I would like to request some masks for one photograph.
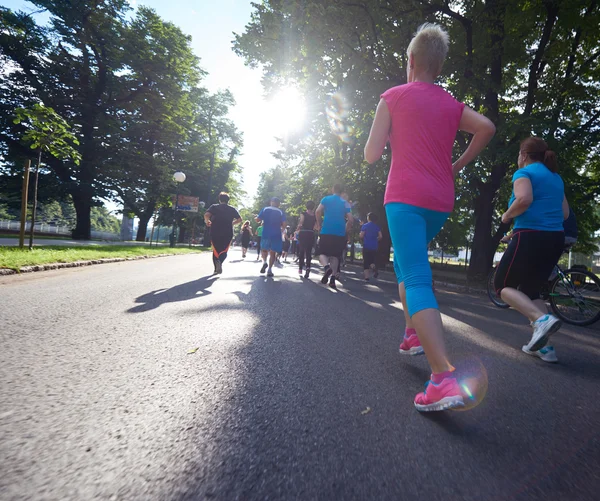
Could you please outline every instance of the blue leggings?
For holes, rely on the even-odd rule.
[[[428,256],[428,245],[441,229],[450,214],[401,203],[389,203],[385,205],[389,229],[394,250],[394,268],[398,283],[404,282],[408,311],[410,317],[422,310],[432,308],[438,309],[438,304],[433,293],[432,284],[432,274]]]

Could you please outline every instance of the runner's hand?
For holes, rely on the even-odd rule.
[[[508,234],[510,235],[505,235],[501,240],[501,242],[505,243],[509,243],[511,241],[512,237],[512,235]]]
[[[502,223],[509,224],[512,220],[512,218],[508,217],[506,211],[502,216]]]

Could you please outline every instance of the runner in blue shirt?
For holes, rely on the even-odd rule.
[[[363,242],[363,253],[364,275],[365,282],[370,280],[370,271],[373,270],[373,277],[378,278],[378,271],[376,265],[378,245],[379,242],[382,238],[381,228],[376,224],[378,219],[376,214],[370,212],[367,217],[368,222],[361,227],[360,238]]]
[[[275,262],[277,253],[282,253],[282,230],[285,226],[286,217],[283,211],[279,208],[280,204],[280,199],[274,196],[271,200],[270,205],[262,209],[256,218],[256,222],[263,222],[263,229],[261,243],[263,265],[260,272],[261,274],[268,270],[267,277],[273,277],[272,267]],[[269,255],[269,261],[267,265],[267,255]]]
[[[341,197],[342,189],[341,185],[337,184],[332,189],[332,195],[323,198],[316,211],[317,221],[317,227],[321,229],[321,234],[319,242],[320,256],[320,261],[324,268],[324,275],[321,281],[325,285],[329,278],[329,286],[336,290],[335,277],[331,271],[337,271],[342,254],[345,250],[346,246],[346,223],[352,224],[353,220],[350,210],[346,207],[346,203]]]

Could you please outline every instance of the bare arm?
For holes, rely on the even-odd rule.
[[[455,176],[468,164],[476,158],[487,145],[495,134],[496,129],[494,124],[486,117],[465,106],[461,118],[459,125],[459,130],[465,131],[473,135],[468,147],[458,160],[453,165],[453,175]]]
[[[391,116],[387,104],[384,99],[381,99],[378,104],[375,116],[364,151],[364,157],[367,162],[371,164],[379,160],[383,152],[388,139],[391,125]]]
[[[301,214],[299,220],[297,228],[297,230],[300,230],[302,228],[304,221],[304,214]]]
[[[232,223],[234,226],[239,224],[243,222],[242,218],[238,218],[232,221],[234,222]]]
[[[565,220],[568,219],[570,212],[570,210],[568,202],[566,198],[566,196],[564,196],[562,204],[563,219]]]
[[[529,207],[533,201],[533,197],[531,181],[527,178],[523,177],[518,179],[514,182],[513,191],[514,191],[515,199],[508,210],[502,215],[502,222],[506,223],[525,212]]]
[[[347,213],[346,232],[348,234],[350,234],[352,230],[352,226],[354,221],[354,219],[351,213]]]
[[[382,237],[382,232],[380,231],[379,230],[377,240],[380,241],[382,240],[383,236]]]
[[[359,234],[359,239],[362,240],[364,239],[365,233],[366,232],[362,231]]]
[[[205,212],[204,217],[204,219],[206,226],[210,227],[211,225],[211,221],[212,213],[208,212]]]
[[[323,216],[324,212],[324,206],[320,203],[315,213],[316,219],[316,229],[320,231]]]

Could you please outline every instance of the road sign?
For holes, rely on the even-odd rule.
[[[176,210],[179,211],[198,212],[199,208],[199,198],[195,197],[179,195]],[[174,206],[176,197],[173,195],[172,199]]]

